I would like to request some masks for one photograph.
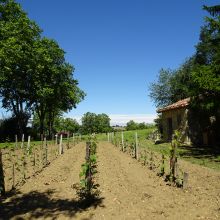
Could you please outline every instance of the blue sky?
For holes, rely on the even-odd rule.
[[[195,46],[199,39],[200,28],[204,21],[204,16],[207,15],[202,9],[202,5],[214,5],[219,3],[218,1],[186,0],[82,0],[64,0],[60,1],[48,0],[38,0],[34,1],[26,0],[19,0],[19,2],[32,20],[35,20],[39,26],[44,30],[43,35],[47,37],[55,39],[66,52],[66,60],[75,66],[74,77],[79,80],[79,85],[87,94],[84,101],[79,104],[77,108],[68,113],[69,117],[79,117],[88,111],[96,113],[105,113],[111,116],[115,123],[120,122],[120,118],[135,119],[139,118],[138,121],[149,121],[154,117],[156,108],[148,96],[148,85],[156,79],[158,72],[161,68],[176,68],[188,57],[192,55],[195,51]]]

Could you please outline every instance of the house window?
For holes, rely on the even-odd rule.
[[[181,115],[179,113],[177,116],[177,125],[180,126],[181,122],[182,118],[181,120]]]

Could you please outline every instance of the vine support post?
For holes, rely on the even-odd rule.
[[[61,133],[60,138],[59,149],[59,153],[60,155],[63,154],[63,148],[62,139],[62,135]]]
[[[75,144],[75,139],[74,132],[72,137],[73,143],[73,147]]]
[[[44,165],[47,165],[48,157],[48,153],[47,140],[45,136],[44,138],[44,143],[45,157],[45,161]]]
[[[71,148],[70,147],[69,142],[69,131],[67,134],[67,149]]]
[[[28,155],[30,152],[30,141],[31,137],[29,135],[28,137],[27,150]]]
[[[18,147],[18,139],[16,134],[15,136],[15,149],[19,148]]]
[[[121,136],[122,150],[124,153],[124,134],[122,130]]]
[[[188,187],[188,182],[189,174],[185,172],[184,171],[183,180],[183,189],[187,189]]]
[[[58,135],[56,133],[55,138],[55,144],[58,145]]]
[[[85,158],[87,163],[89,161],[90,155],[91,146],[91,142],[86,142],[86,157]]]
[[[110,136],[109,131],[107,135],[108,137],[108,142],[110,142]]]
[[[165,158],[164,154],[162,154],[161,165],[161,171],[160,175],[163,176],[164,176],[165,172]]]
[[[21,148],[25,147],[24,146],[24,134],[22,134],[22,135]]]
[[[85,175],[86,183],[86,188],[88,192],[90,192],[92,185],[92,180],[91,165],[90,155],[91,153],[91,142],[89,141],[90,142],[86,142],[86,163],[88,164],[88,168]]]
[[[138,136],[136,131],[135,134],[135,158],[138,160],[139,159],[138,154]]]

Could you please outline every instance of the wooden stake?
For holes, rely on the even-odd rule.
[[[188,182],[189,174],[185,172],[184,171],[183,180],[183,189],[187,189],[188,187]]]
[[[137,131],[135,134],[135,157],[138,161],[139,158],[138,157],[138,140]]]
[[[34,159],[33,163],[34,169],[35,172],[36,160],[36,156],[35,149],[33,153],[34,155],[33,154]]]
[[[60,156],[62,153],[63,155],[63,150],[62,139],[62,135],[61,133],[60,138],[59,151]]]
[[[86,157],[85,158],[87,163],[89,161],[90,155],[91,146],[91,142],[86,142]]]
[[[15,135],[15,149],[19,148],[18,147],[18,142],[17,135]]]
[[[21,148],[25,147],[24,146],[24,133],[22,136]]]
[[[73,138],[72,136],[73,140],[73,147],[75,145],[75,141],[74,132],[73,134]]]
[[[55,144],[58,145],[58,135],[56,133],[55,138]]]
[[[30,151],[30,136],[28,136],[28,139],[27,150],[28,155]]]
[[[46,137],[44,137],[44,143],[45,157],[45,164],[43,165],[47,165],[48,158],[48,154],[47,141]]]
[[[68,131],[67,138],[67,149],[71,148],[70,147],[69,142],[69,133]]]
[[[122,148],[123,153],[124,151],[124,134],[122,130],[121,134]]]

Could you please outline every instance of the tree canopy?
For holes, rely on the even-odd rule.
[[[84,134],[101,133],[105,133],[110,131],[111,129],[110,124],[110,120],[109,116],[103,113],[101,114],[96,115],[95,113],[88,112],[83,115],[82,120],[81,132]]]
[[[78,81],[73,76],[74,67],[65,61],[65,52],[61,49],[56,41],[42,36],[42,32],[40,28],[35,22],[30,20],[27,15],[22,9],[20,5],[13,0],[0,0],[0,96],[2,99],[2,106],[7,110],[12,112],[17,119],[20,132],[22,134],[32,113],[36,113],[40,121],[40,133],[44,133],[45,122],[46,116],[49,121],[49,133],[51,133],[55,117],[58,113],[68,111],[76,107],[78,103],[84,99],[85,94],[78,86]]]
[[[220,81],[220,16],[219,5],[210,7],[204,6],[204,9],[209,12],[211,17],[205,17],[205,24],[202,26],[200,34],[200,40],[196,47],[196,53],[192,57],[187,59],[179,68],[174,70],[168,69],[167,70],[163,69],[160,70],[159,75],[157,82],[152,83],[149,88],[150,92],[149,96],[150,96],[155,103],[157,107],[162,107],[187,97],[195,97],[196,100],[199,96],[203,96],[204,98],[202,102],[205,103],[204,108],[210,109],[219,107]]]
[[[184,63],[178,68],[174,70],[168,69],[160,69],[159,74],[157,82],[152,83],[149,87],[150,92],[149,96],[154,102],[157,107],[163,107],[168,105],[181,99],[187,98],[188,97],[192,94],[195,84],[192,79],[192,72],[194,65],[194,57],[193,57],[186,59]]]
[[[26,14],[21,8],[19,4],[16,3],[12,0],[1,0],[0,3],[0,95],[2,99],[2,106],[6,109],[12,111],[15,116],[17,117],[20,130],[22,132],[27,123],[27,120],[31,113],[31,104],[29,98],[29,93],[27,93],[31,90],[30,83],[30,77],[33,73],[32,63],[34,59],[33,55],[33,46],[36,40],[40,38],[41,31],[37,24],[29,19]]]
[[[203,9],[207,11],[210,15],[209,17],[205,17],[205,24],[201,27],[199,43],[196,46],[196,52],[192,57],[188,59],[176,70],[166,70],[162,69],[159,73],[158,81],[151,84],[149,88],[150,92],[150,96],[155,103],[157,107],[162,107],[184,98],[191,97],[190,106],[193,117],[196,118],[199,123],[200,127],[210,130],[212,134],[212,136],[219,140],[220,126],[220,85],[220,5],[219,5],[209,7],[205,5]]]

